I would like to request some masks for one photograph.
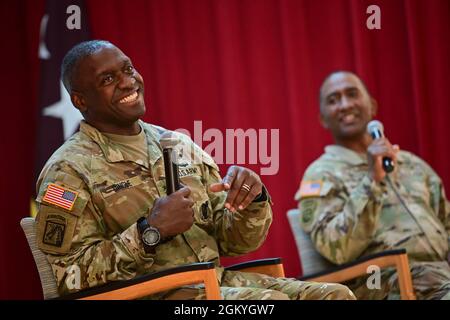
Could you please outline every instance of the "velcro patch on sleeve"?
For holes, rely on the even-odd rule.
[[[38,214],[37,235],[36,240],[39,248],[46,253],[52,253],[63,254],[69,252],[72,243],[77,221],[77,217],[62,210],[51,207],[46,205],[42,205]]]
[[[298,192],[298,196],[301,198],[308,197],[316,196],[320,196],[323,184],[324,183],[320,180],[303,180],[301,184],[300,188]]]
[[[48,186],[42,201],[49,203],[66,210],[71,211],[78,196],[78,192],[71,190],[52,183],[48,185]]]

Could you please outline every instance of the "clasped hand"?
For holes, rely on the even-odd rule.
[[[146,218],[151,226],[158,228],[162,238],[170,237],[184,232],[191,228],[194,221],[194,212],[193,210],[194,202],[191,196],[191,191],[189,187],[185,186],[170,195],[156,199],[150,215]],[[231,166],[226,175],[220,183],[211,184],[209,187],[209,192],[217,192],[228,191],[225,203],[225,207],[232,212],[245,209],[262,191],[262,183],[260,178],[256,173],[249,169],[237,166]]]

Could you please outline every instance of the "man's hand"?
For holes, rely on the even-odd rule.
[[[376,182],[380,182],[386,175],[386,173],[383,169],[382,164],[382,157],[390,157],[394,162],[396,168],[397,154],[399,150],[398,145],[392,146],[390,142],[384,137],[379,139],[374,140],[370,145],[367,150],[369,169],[369,173]]]
[[[221,183],[217,183],[210,185],[209,190],[212,192],[228,191],[228,193],[225,204],[226,208],[235,213],[236,209],[243,210],[262,192],[262,183],[260,178],[256,173],[249,169],[237,166],[231,166],[228,171],[225,177],[223,178]]]
[[[159,231],[162,239],[182,233],[187,230],[190,229],[194,221],[194,213],[192,207],[194,205],[194,201],[190,197],[191,190],[187,187],[184,187],[179,190],[171,194],[171,195],[156,199],[151,213],[147,218],[150,225],[156,227]]]

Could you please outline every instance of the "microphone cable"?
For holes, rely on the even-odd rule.
[[[386,179],[388,183],[394,192],[397,198],[400,202],[402,206],[413,219],[420,229],[425,237],[430,246],[438,255],[439,257],[439,253],[434,247],[428,238],[426,233],[417,219],[408,207],[405,202],[403,198],[398,191],[396,187],[390,178],[391,177],[387,174],[385,175]]]
[[[388,183],[394,192],[397,198],[400,202],[403,207],[407,212],[414,220],[418,226],[419,226],[423,233],[423,230],[416,218],[410,210],[406,204],[403,198],[398,191],[396,187],[390,178],[391,177],[387,174],[385,175],[386,179],[388,182]]]

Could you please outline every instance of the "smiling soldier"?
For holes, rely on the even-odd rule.
[[[45,252],[54,272],[59,291],[61,295],[119,280],[130,279],[140,275],[194,262],[214,262],[224,299],[354,299],[352,293],[344,286],[336,284],[326,285],[302,282],[286,278],[277,279],[254,273],[246,274],[234,271],[224,271],[219,262],[220,255],[240,255],[257,249],[265,239],[272,220],[270,197],[257,174],[245,168],[234,166],[230,167],[224,179],[220,178],[218,168],[210,156],[193,143],[187,136],[172,132],[184,150],[192,150],[200,161],[190,162],[189,158],[183,159],[183,173],[180,178],[183,187],[170,195],[166,194],[163,159],[160,139],[168,130],[140,121],[146,110],[144,102],[144,80],[125,54],[109,42],[98,40],[80,43],[68,52],[62,63],[62,79],[75,107],[81,112],[84,118],[79,131],[58,149],[47,162],[37,182],[39,210],[38,215],[38,246]],[[150,298],[169,299],[198,299],[205,296],[203,287],[186,287],[156,295]],[[72,283],[71,270],[78,270],[79,279]]]
[[[368,124],[377,113],[377,103],[370,95],[362,81],[354,73],[343,71],[333,73],[326,78],[320,90],[320,114],[322,125],[332,133],[336,145],[327,146],[324,154],[307,168],[295,198],[299,203],[302,228],[310,234],[315,246],[324,257],[336,264],[346,263],[361,256],[392,249],[406,248],[409,257],[414,288],[419,299],[450,299],[450,268],[448,263],[449,251],[450,209],[441,180],[428,164],[416,156],[393,145],[384,137],[373,140],[366,130]],[[364,299],[399,299],[399,285],[394,270],[390,268],[382,271],[382,287],[369,289],[366,284],[366,279],[359,279],[349,285],[358,297]],[[382,165],[382,157],[392,157],[396,170],[387,177]]]

